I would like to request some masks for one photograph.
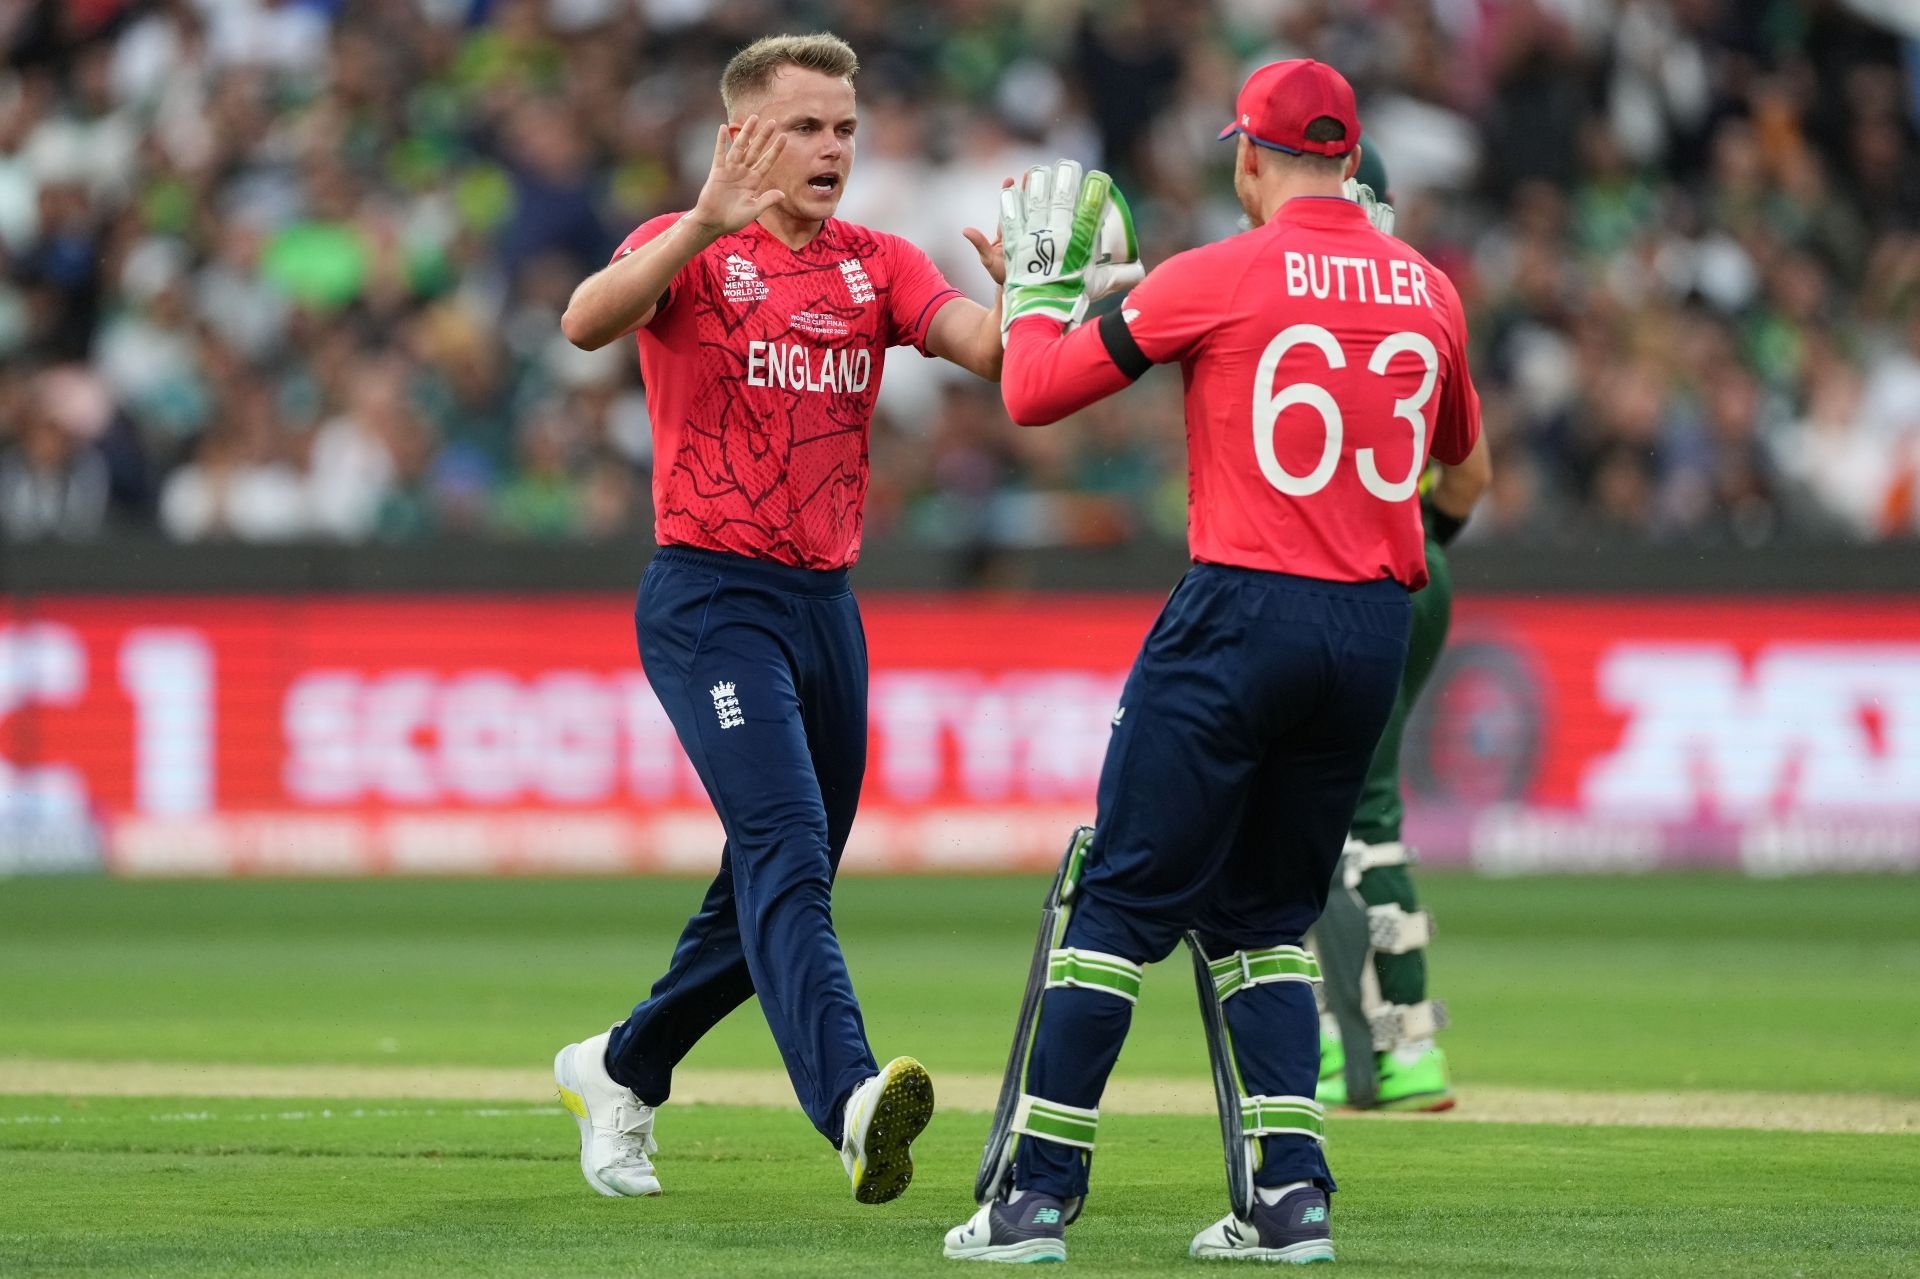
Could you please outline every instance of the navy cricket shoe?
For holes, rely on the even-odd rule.
[[[1197,1235],[1190,1246],[1191,1258],[1247,1260],[1301,1264],[1335,1260],[1331,1241],[1327,1194],[1317,1187],[1307,1186],[1289,1192],[1274,1204],[1256,1203],[1251,1223],[1229,1215]]]
[[[946,1233],[944,1253],[948,1259],[1008,1263],[1065,1262],[1064,1228],[1073,1214],[1061,1199],[1033,1190],[1020,1192],[1017,1203],[995,1198],[980,1208],[972,1218]]]

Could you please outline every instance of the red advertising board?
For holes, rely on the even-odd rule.
[[[527,873],[709,869],[717,859],[719,828],[634,657],[629,599],[620,596],[436,597],[59,597],[13,602],[0,629],[0,870],[97,864],[125,874]],[[1431,861],[1468,860],[1493,871],[1727,863],[1764,873],[1851,867],[1920,867],[1920,602],[1901,599],[1673,600],[1667,599],[1460,600],[1451,647],[1408,734],[1409,836]],[[1074,823],[1092,818],[1092,796],[1120,683],[1158,604],[1158,596],[1017,597],[874,595],[864,602],[872,664],[870,767],[849,870],[1046,867]]]

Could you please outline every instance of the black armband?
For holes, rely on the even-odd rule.
[[[1423,496],[1421,504],[1427,530],[1436,543],[1443,547],[1447,546],[1456,538],[1467,522],[1467,517],[1456,517],[1443,512],[1434,504],[1429,496]]]
[[[1122,309],[1108,312],[1098,321],[1098,331],[1104,346],[1116,366],[1129,381],[1135,381],[1151,367],[1152,362],[1141,350],[1130,331]]]

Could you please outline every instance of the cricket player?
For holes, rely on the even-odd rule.
[[[1243,1126],[1260,1147],[1251,1221],[1230,1214],[1192,1240],[1194,1257],[1306,1262],[1332,1259],[1328,1197],[1335,1185],[1321,1150],[1315,967],[1299,943],[1323,908],[1369,763],[1392,708],[1406,656],[1411,593],[1427,582],[1417,485],[1430,459],[1461,466],[1480,448],[1478,399],[1468,375],[1463,310],[1451,282],[1415,251],[1375,228],[1342,188],[1357,166],[1360,128],[1352,87],[1334,69],[1307,59],[1265,65],[1247,80],[1222,139],[1235,138],[1234,185],[1253,229],[1169,259],[1100,320],[1064,332],[1084,254],[1072,166],[1029,172],[1018,198],[1003,199],[1008,331],[1002,396],[1016,423],[1046,424],[1127,386],[1155,363],[1179,362],[1185,380],[1192,566],[1155,621],[1124,687],[1098,789],[1098,820],[1041,1007],[1016,1118],[1012,1189],[946,1235],[947,1257],[991,1261],[1064,1259],[1064,1230],[1083,1206],[1104,1085],[1126,1035],[1143,965],[1165,958],[1188,929],[1198,929],[1213,969],[1236,1060]]]
[[[621,1024],[559,1050],[554,1065],[561,1098],[578,1122],[584,1178],[604,1196],[657,1195],[662,1187],[652,1161],[656,1109],[669,1099],[674,1067],[709,1028],[756,994],[807,1117],[839,1151],[859,1202],[893,1200],[912,1179],[909,1145],[930,1119],[934,1097],[927,1071],[909,1056],[876,1065],[830,915],[830,891],[861,793],[867,743],[868,653],[847,570],[860,552],[869,426],[888,348],[906,345],[996,381],[1003,361],[999,313],[962,297],[921,251],[898,237],[834,219],[856,155],[855,52],[833,35],[763,38],[731,59],[720,82],[728,122],[718,129],[711,170],[692,210],[652,218],[625,239],[611,264],[578,286],[561,323],[569,340],[590,350],[635,333],[654,431],[657,553],[644,574],[635,612],[639,650],[648,679],[709,794],[726,834],[718,873],[652,992]],[[1004,278],[998,244],[968,233],[996,285]]]
[[[1450,627],[1452,588],[1445,547],[1457,536],[1491,477],[1485,450],[1478,450],[1459,468],[1430,467],[1421,484],[1428,585],[1414,595],[1408,656],[1395,706],[1373,756],[1326,909],[1308,941],[1323,974],[1322,1052],[1317,1099],[1323,1106],[1341,1105],[1364,1109],[1439,1111],[1455,1105],[1444,1052],[1434,1043],[1434,1032],[1446,1023],[1441,1004],[1428,998],[1426,950],[1432,922],[1419,905],[1411,874],[1413,852],[1400,840],[1403,815],[1400,752],[1407,719],[1433,671]],[[1391,231],[1391,191],[1381,154],[1362,137],[1363,153],[1355,178],[1377,227]],[[1350,1055],[1343,1050],[1347,1039],[1364,1046]]]

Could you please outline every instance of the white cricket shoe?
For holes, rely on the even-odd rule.
[[[897,1057],[851,1092],[845,1107],[841,1156],[857,1201],[870,1204],[887,1203],[903,1193],[912,1180],[913,1170],[909,1147],[931,1119],[934,1103],[932,1081],[926,1070],[915,1058]]]
[[[558,1051],[553,1065],[560,1101],[576,1118],[581,1140],[581,1170],[587,1182],[601,1195],[611,1197],[657,1196],[663,1192],[650,1157],[658,1148],[653,1136],[655,1109],[640,1102],[633,1092],[609,1077],[603,1059],[611,1032],[604,1032]]]

